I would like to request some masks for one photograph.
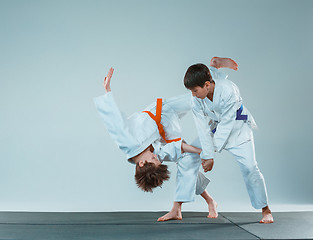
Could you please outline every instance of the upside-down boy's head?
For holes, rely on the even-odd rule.
[[[135,178],[137,186],[141,189],[146,192],[152,192],[154,187],[161,187],[164,181],[168,180],[170,172],[169,173],[167,165],[162,164],[158,165],[156,165],[153,163],[149,162],[145,162],[143,166],[140,166],[138,162],[136,165],[136,169]]]

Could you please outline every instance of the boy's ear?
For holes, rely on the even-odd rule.
[[[208,81],[206,81],[204,85],[205,87],[209,87],[211,83]]]
[[[144,160],[140,160],[138,163],[139,167],[143,167],[145,163],[145,161]]]

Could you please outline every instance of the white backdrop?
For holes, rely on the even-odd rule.
[[[312,1],[164,1],[0,1],[0,177],[0,210],[47,211],[96,211],[169,210],[173,201],[175,188],[175,164],[170,165],[172,178],[152,194],[142,192],[137,188],[133,179],[134,170],[109,136],[94,107],[92,98],[104,93],[102,81],[111,65],[116,69],[111,84],[120,109],[127,114],[139,111],[159,97],[169,97],[184,93],[183,77],[188,66],[200,62],[207,64],[212,56],[233,57],[239,64],[238,72],[228,70],[229,76],[239,87],[245,103],[256,119],[259,128],[255,133],[256,152],[259,166],[265,177],[271,204],[313,204],[312,177],[312,129],[313,112],[311,107],[313,54]],[[216,157],[214,170],[206,175],[212,180],[207,190],[218,200],[220,210],[252,210],[238,166],[226,151]],[[190,142],[196,137],[195,127],[190,114],[182,122],[185,138]],[[183,210],[206,211],[206,205],[198,197],[195,203],[184,204]]]

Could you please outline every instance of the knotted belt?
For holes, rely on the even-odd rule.
[[[236,115],[236,119],[234,120],[241,120],[246,121],[248,119],[248,115],[246,115],[242,114],[243,109],[243,105],[242,104],[238,110],[237,109]],[[215,135],[216,129],[215,127],[212,131],[213,135],[214,133]]]
[[[163,138],[166,143],[169,143],[179,141],[181,140],[181,138],[171,139],[172,140],[167,140],[165,136],[165,132],[162,124],[161,123],[162,104],[162,98],[158,98],[157,100],[156,109],[156,115],[154,115],[149,111],[142,111],[149,114],[148,115],[156,122],[159,132],[160,136]]]

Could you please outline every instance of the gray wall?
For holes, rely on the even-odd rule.
[[[92,98],[104,93],[102,81],[111,65],[116,69],[112,81],[112,88],[121,110],[127,114],[139,111],[158,97],[170,97],[187,92],[182,83],[183,76],[188,66],[200,62],[208,64],[211,57],[218,56],[233,57],[239,64],[239,72],[228,71],[230,78],[239,86],[246,105],[253,114],[260,128],[255,133],[257,160],[266,180],[271,204],[313,204],[312,178],[312,124],[313,120],[312,101],[313,8],[313,1],[132,1],[0,1],[0,161],[0,210],[55,211],[166,210],[170,209],[174,195],[175,185],[175,164],[170,165],[172,179],[152,194],[140,192],[133,182],[134,168],[126,160],[109,136],[94,107]],[[208,190],[219,202],[220,210],[239,210],[246,207],[252,210],[238,166],[226,151],[216,157],[214,170],[206,175],[212,180]],[[183,119],[184,137],[191,142],[196,135],[191,115]],[[184,209],[206,211],[206,205],[198,197],[196,203],[185,204]]]

